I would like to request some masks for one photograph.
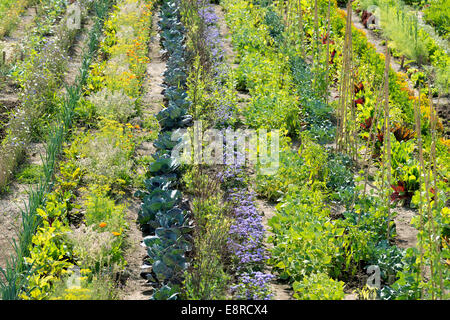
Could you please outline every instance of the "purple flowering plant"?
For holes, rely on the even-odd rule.
[[[232,220],[227,241],[227,246],[233,258],[233,263],[238,283],[230,288],[233,293],[238,299],[266,300],[272,298],[269,283],[274,276],[262,272],[269,257],[264,245],[264,236],[265,232],[261,216],[258,212],[255,202],[255,193],[248,190],[248,183],[243,166],[238,164],[237,158],[244,156],[236,152],[233,159],[224,159],[226,164],[219,174],[219,178],[226,195],[226,200],[232,207]],[[223,81],[228,77],[226,66],[223,60],[224,52],[217,23],[219,19],[215,13],[214,7],[199,0],[198,14],[206,26],[205,35],[206,43],[210,50],[215,73],[217,89],[225,92]],[[236,106],[225,94],[221,94],[216,111],[217,125],[224,127],[235,117]]]

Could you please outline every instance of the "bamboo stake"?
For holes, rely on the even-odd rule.
[[[351,74],[349,80],[349,86],[348,88],[350,96],[351,109],[352,121],[350,129],[349,140],[349,147],[352,153],[352,159],[357,163],[357,141],[355,136],[357,131],[356,126],[356,106],[353,102],[355,99],[354,83],[355,73],[355,67],[353,61],[353,53],[352,30],[352,16],[351,3],[350,3],[348,12],[349,18],[349,67]]]
[[[347,121],[347,109],[350,108],[352,118],[352,122],[355,116],[354,112],[353,99],[354,101],[353,78],[354,77],[353,70],[353,62],[352,35],[352,20],[351,1],[349,1],[347,9],[347,19],[348,17],[347,28],[348,35],[347,38],[347,66],[346,101],[346,110],[345,133],[345,140],[344,149],[347,154],[352,151],[352,136],[353,132],[352,123],[348,124]],[[352,159],[354,159],[354,155],[352,153]]]
[[[388,44],[386,39],[386,46],[385,69],[385,81],[384,85],[385,93],[385,135],[386,155],[385,161],[386,165],[387,173],[387,182],[388,188],[390,188],[391,182],[391,157],[390,134],[390,125],[389,102],[389,78],[390,56]],[[387,227],[387,239],[389,242],[390,236],[390,220],[391,216],[390,209],[390,200],[388,195],[387,200],[388,226]]]
[[[305,59],[304,44],[304,40],[303,21],[303,17],[301,1],[303,0],[298,0],[299,19],[299,24],[300,38],[301,54],[303,59]]]
[[[378,125],[378,121],[379,111],[382,99],[382,95],[378,95],[377,98],[377,102],[375,106],[373,121],[369,132],[368,144],[366,150],[368,150],[368,154],[366,156],[366,160],[365,162],[367,167],[369,166],[369,162],[373,152],[373,149],[375,145],[376,138],[376,134],[373,129],[376,129]],[[366,173],[365,180],[364,184],[363,197],[364,198],[366,194],[366,189],[367,187],[369,170],[367,168]],[[379,90],[377,90],[377,93],[381,91],[383,84],[381,84]]]
[[[433,156],[433,168],[434,182],[435,198],[435,202],[434,202],[436,210],[438,210],[437,207],[438,194],[437,181],[437,174],[436,169],[437,171],[436,152],[436,134],[437,116],[435,108],[434,110],[434,124],[433,129],[434,127],[433,144],[432,154]],[[439,282],[440,290],[440,298],[443,299],[444,288],[443,281],[442,270],[442,266],[439,266],[439,274],[440,284]],[[437,246],[438,260],[440,256],[440,244],[438,244]],[[438,99],[437,103],[439,106],[440,98],[440,92],[438,95]]]
[[[437,211],[437,188],[436,165],[436,125],[437,119],[433,105],[431,89],[430,79],[428,80],[429,98],[430,115],[432,142],[430,148],[430,165],[432,165],[433,178],[435,193],[434,207]],[[434,270],[438,269],[438,262],[436,258],[433,259],[433,255],[439,257],[439,244],[435,244],[436,227],[434,221],[433,213],[433,209],[431,205],[431,200],[430,198],[429,209],[429,223],[431,224],[430,245],[431,252],[430,253],[432,257],[431,261],[434,262]],[[435,296],[434,293],[436,281],[435,276],[432,269],[431,273],[432,275],[431,279],[432,283],[432,299],[434,300]],[[427,187],[428,197],[429,195],[429,191]],[[435,253],[434,254],[433,249],[436,249]],[[428,181],[431,181],[430,176]],[[428,171],[428,175],[431,173]],[[436,248],[432,247],[436,246]],[[430,265],[433,266],[433,264]]]
[[[422,174],[425,186],[425,192],[427,204],[427,211],[428,221],[430,221],[430,215],[429,217],[430,207],[429,184],[428,176],[426,166],[425,168],[423,153],[423,148],[421,140],[420,139],[420,144],[419,153],[420,163],[422,170]],[[433,262],[431,258],[430,263],[431,274],[433,275]],[[432,299],[434,299],[434,294],[432,289]],[[430,243],[430,247],[431,246],[432,238],[429,239]],[[422,231],[423,233],[426,229],[424,224],[424,228]],[[431,238],[431,232],[428,232],[430,236]],[[420,106],[419,104],[419,108],[420,110]],[[420,114],[419,117],[420,119]]]
[[[319,73],[316,69],[319,65],[320,64],[318,60],[320,59],[319,48],[319,40],[318,19],[318,5],[317,0],[315,0],[314,7],[314,30],[315,28],[314,36],[315,38],[313,44],[313,51],[312,55],[313,59],[313,69],[315,72],[313,87],[316,91],[317,87],[317,78]]]
[[[280,15],[284,22],[284,23],[286,22],[285,15],[285,4],[284,2],[286,1],[282,0],[280,2]]]
[[[291,2],[288,0],[287,9],[287,34],[288,36],[290,34],[289,30],[290,32],[291,15]]]
[[[369,162],[373,152],[374,146],[375,148],[376,135],[374,132],[378,125],[378,120],[382,98],[382,95],[377,95],[377,102],[375,106],[374,114],[372,124],[369,132],[368,143],[366,148],[367,152],[365,160],[365,173],[364,186],[362,198],[364,199],[366,195],[367,189],[370,162]],[[361,213],[358,213],[357,225],[359,225]],[[379,90],[377,90],[377,93],[380,92],[383,84],[381,84]],[[355,202],[355,197],[354,195],[352,208]]]
[[[339,153],[344,150],[345,143],[347,140],[346,136],[347,134],[346,128],[347,122],[347,110],[348,96],[347,98],[348,90],[349,66],[349,30],[350,24],[349,15],[347,14],[347,19],[345,33],[343,54],[343,58],[341,74],[341,82],[339,90],[339,103],[340,109],[338,115],[338,131],[336,135],[336,149]],[[347,12],[349,11],[350,1],[347,5]]]
[[[417,137],[417,142],[419,153],[419,160],[420,164],[419,169],[419,206],[418,208],[420,220],[419,221],[419,234],[423,233],[424,226],[423,211],[423,200],[422,193],[421,189],[423,184],[423,151],[422,147],[421,126],[421,122],[420,109],[421,97],[419,93],[418,104],[414,104],[415,117]],[[424,273],[424,266],[423,268],[424,259],[423,236],[422,234],[419,244],[420,259],[419,262],[419,281],[423,281]],[[424,289],[422,286],[421,290],[421,294],[420,298],[424,297]],[[420,93],[421,88],[419,83],[419,91]]]
[[[327,24],[327,39],[326,58],[326,62],[325,60],[326,68],[326,77],[325,81],[326,85],[326,91],[325,93],[326,101],[327,106],[329,98],[328,96],[329,88],[329,70],[330,42],[330,37],[331,27],[330,18],[331,4],[331,0],[328,0]]]

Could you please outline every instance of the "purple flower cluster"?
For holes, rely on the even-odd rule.
[[[229,237],[227,243],[228,248],[236,260],[238,284],[231,288],[238,299],[243,299],[266,300],[271,298],[269,285],[269,281],[273,279],[272,275],[253,270],[261,270],[269,257],[263,245],[265,228],[262,223],[262,219],[257,210],[255,203],[255,194],[247,189],[243,175],[243,167],[233,164],[227,165],[222,175],[222,181],[234,186],[239,185],[239,187],[233,187],[228,189],[227,196],[227,201],[232,205],[234,220],[230,226]]]
[[[204,38],[206,43],[210,50],[213,67],[218,84],[216,89],[219,93],[219,101],[217,102],[216,117],[218,120],[218,124],[222,126],[228,123],[234,116],[235,106],[231,103],[227,97],[225,89],[222,81],[227,78],[227,67],[224,61],[224,49],[217,23],[219,19],[215,12],[214,7],[208,4],[203,4],[201,0],[198,1],[199,7],[198,12],[199,16],[203,21],[205,25]]]
[[[240,283],[236,285],[231,287],[232,291],[236,293],[235,294],[237,299],[252,300],[270,300],[273,296],[268,287],[267,283],[272,280],[274,276],[270,274],[266,274],[259,272],[243,273],[240,277]]]
[[[204,22],[207,25],[215,25],[218,21],[219,20],[216,14],[215,15],[214,7],[210,5],[209,6],[201,7],[200,8],[198,12],[200,17]]]
[[[272,297],[269,286],[269,281],[273,279],[272,275],[252,270],[261,270],[269,257],[263,245],[265,228],[262,223],[262,218],[258,213],[255,203],[255,194],[247,190],[244,174],[244,170],[239,160],[245,156],[235,152],[233,159],[224,159],[226,164],[225,170],[221,173],[220,178],[223,184],[231,186],[227,193],[227,199],[233,206],[234,221],[230,227],[227,244],[230,251],[236,259],[238,284],[231,288],[238,299],[268,300]],[[219,30],[216,24],[219,20],[211,5],[201,6],[198,12],[206,25],[205,36],[206,42],[210,48],[217,78],[225,79],[226,71],[223,61],[224,51],[221,41]],[[222,94],[223,98],[219,103],[216,114],[220,120],[219,124],[225,125],[234,115],[235,106],[226,98],[226,94]],[[219,92],[225,92],[219,83]]]
[[[235,117],[235,112],[236,108],[235,106],[230,100],[227,96],[225,90],[223,86],[218,87],[219,93],[218,105],[216,109],[216,115],[217,121],[220,126],[224,126],[231,120]]]
[[[229,247],[238,260],[238,264],[237,271],[245,270],[254,265],[257,266],[263,263],[269,258],[263,245],[265,229],[262,224],[262,217],[258,213],[254,200],[255,195],[245,189],[235,188],[229,191],[228,200],[234,206],[234,222],[231,226],[229,232],[230,236],[228,242]]]
[[[214,25],[209,25],[211,26],[207,26],[206,31],[205,38],[206,36],[206,42],[210,48],[212,57],[216,65],[216,70],[217,68],[217,64],[219,64],[219,62],[223,60],[223,53],[222,44],[220,40],[220,34],[218,28]]]
[[[198,11],[199,16],[203,21],[206,27],[204,36],[211,53],[213,63],[217,71],[219,70],[219,66],[223,60],[223,52],[224,52],[222,44],[219,30],[216,24],[219,19],[215,13],[213,5],[206,5],[204,6],[200,5]]]

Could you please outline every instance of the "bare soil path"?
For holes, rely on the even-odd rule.
[[[144,236],[140,229],[136,219],[142,202],[136,198],[132,198],[128,204],[128,209],[126,218],[129,225],[128,237],[127,241],[128,247],[125,254],[125,258],[128,263],[125,273],[125,282],[119,295],[121,300],[148,300],[152,292],[151,288],[146,285],[146,281],[140,275],[144,261],[147,255],[145,249],[140,244]],[[144,84],[143,109],[142,115],[143,119],[153,116],[163,108],[163,101],[164,97],[162,93],[163,73],[166,68],[166,63],[163,59],[161,52],[159,29],[157,23],[160,18],[158,13],[153,16],[152,35],[149,46],[149,54],[150,62],[147,66],[147,76]],[[141,156],[149,156],[153,154],[155,150],[151,142],[143,142],[137,149],[137,154]]]
[[[76,77],[79,73],[77,71],[81,68],[83,60],[83,53],[84,47],[78,44],[84,44],[88,40],[89,30],[94,26],[94,22],[91,16],[88,16],[83,23],[82,27],[85,31],[78,34],[75,41],[75,45],[74,45],[69,49],[70,53],[70,58],[68,64],[68,70],[64,76],[64,82],[67,86],[71,86],[75,84]],[[66,91],[64,86],[63,91],[64,92]]]
[[[21,22],[17,26],[11,33],[9,36],[5,36],[0,42],[0,47],[1,51],[0,59],[3,59],[3,53],[5,56],[5,62],[11,62],[18,46],[20,46],[20,43],[26,35],[28,29],[32,24],[36,16],[36,7],[28,7],[21,18]]]

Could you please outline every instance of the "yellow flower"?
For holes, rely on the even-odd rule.
[[[118,236],[122,234],[119,232],[113,232],[111,233],[115,236]]]
[[[87,274],[91,273],[91,270],[89,269],[81,269],[80,272],[82,274]]]
[[[449,148],[450,148],[450,139],[448,139],[440,138],[441,143]]]
[[[104,222],[101,222],[99,225],[100,228],[103,228],[107,226],[108,225]]]

